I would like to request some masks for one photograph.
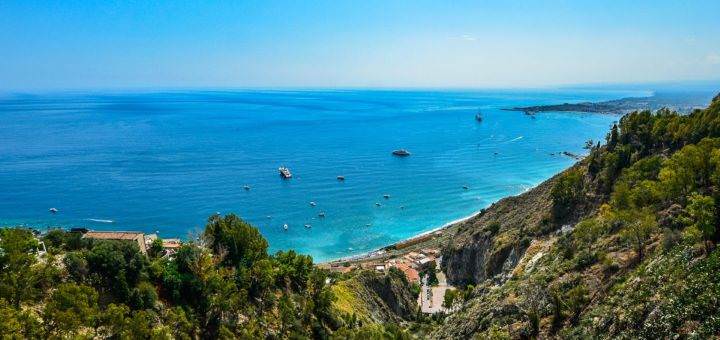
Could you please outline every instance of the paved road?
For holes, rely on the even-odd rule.
[[[437,271],[437,277],[439,282],[438,286],[430,287],[427,284],[427,276],[422,277],[422,281],[421,292],[419,300],[422,312],[432,314],[447,310],[442,305],[445,293],[449,289],[453,288],[447,285],[446,277],[443,272]]]

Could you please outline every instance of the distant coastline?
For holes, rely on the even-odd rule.
[[[503,111],[520,111],[532,115],[543,112],[578,112],[608,114],[626,114],[634,111],[643,110],[649,110],[654,111],[662,108],[666,108],[681,113],[689,113],[696,109],[701,109],[703,101],[695,98],[698,94],[692,94],[685,98],[680,98],[675,94],[656,93],[649,97],[629,97],[613,100],[596,102],[567,103],[552,105],[542,105],[522,107],[504,108]]]

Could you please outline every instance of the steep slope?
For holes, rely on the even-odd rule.
[[[488,338],[566,337],[579,338],[659,338],[675,334],[705,338],[720,335],[720,304],[717,299],[720,281],[717,274],[720,252],[715,248],[720,236],[720,138],[720,95],[706,108],[685,116],[662,110],[656,113],[638,112],[626,115],[608,135],[606,145],[594,147],[587,159],[523,195],[503,200],[462,226],[444,251],[444,267],[451,282],[467,287],[470,293],[430,336],[434,338],[452,339],[473,337]]]

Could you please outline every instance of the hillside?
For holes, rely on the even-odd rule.
[[[259,231],[234,215],[210,215],[203,235],[169,254],[153,244],[145,254],[134,242],[87,239],[80,233],[54,230],[39,236],[24,228],[0,228],[0,338],[159,338],[164,339],[237,338],[398,339],[417,338],[450,339],[481,338],[708,338],[720,336],[720,249],[720,104],[720,94],[705,108],[684,116],[668,110],[633,112],[623,117],[607,136],[605,143],[592,146],[588,157],[524,194],[501,200],[465,222],[452,227],[432,242],[442,246],[441,268],[455,287],[447,314],[423,315],[417,307],[418,288],[396,267],[381,273],[360,269],[344,273],[331,273],[314,265],[311,257],[290,251],[267,254],[268,244]],[[47,254],[39,250],[41,240],[48,248]]]
[[[503,200],[461,227],[446,248],[444,264],[450,280],[471,289],[465,300],[457,302],[457,310],[436,326],[430,337],[453,339],[477,336],[484,338],[570,337],[577,338],[655,338],[676,335],[705,338],[720,335],[720,304],[717,299],[720,288],[720,278],[717,274],[720,253],[715,247],[720,238],[717,218],[720,214],[720,138],[720,99],[718,95],[707,108],[684,116],[665,110],[636,112],[626,115],[608,135],[606,145],[593,147],[589,156],[575,166],[523,195]]]

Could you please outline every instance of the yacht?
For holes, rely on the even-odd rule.
[[[292,178],[292,175],[289,169],[283,166],[282,166],[278,169],[281,176],[286,179]]]
[[[288,230],[289,227],[288,224],[284,224],[283,227],[284,230]]]
[[[345,177],[341,175],[342,176],[337,176],[337,180],[342,181],[346,180],[345,179]]]
[[[50,208],[49,211],[50,212],[54,214],[58,212],[59,211],[58,209],[53,207],[54,208]]]
[[[392,154],[398,156],[409,156],[411,155],[410,152],[405,149],[404,149],[393,150]]]
[[[390,195],[389,194],[385,194],[382,196],[386,199],[389,199],[390,197]]]
[[[305,224],[304,227],[310,229],[311,227],[311,225],[309,224]]]
[[[316,203],[313,201],[312,200],[309,204],[309,205],[314,207],[315,205],[316,207]]]
[[[249,185],[245,185],[243,188],[247,191],[248,190],[250,190],[250,186]]]

